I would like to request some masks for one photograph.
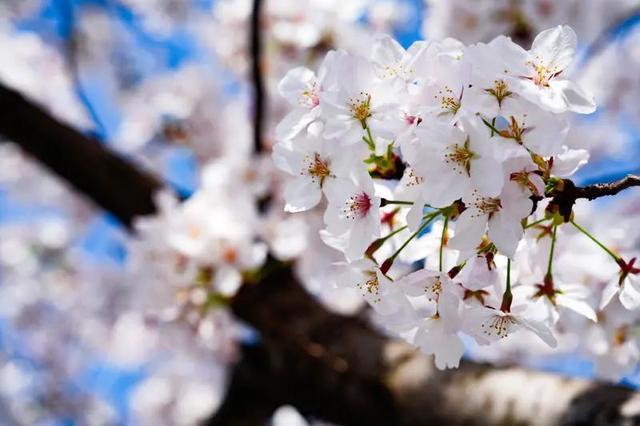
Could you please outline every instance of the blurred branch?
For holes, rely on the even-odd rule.
[[[258,285],[243,287],[232,304],[234,313],[258,329],[269,360],[269,372],[250,376],[252,390],[260,389],[265,399],[271,398],[294,406],[305,416],[328,420],[343,425],[374,425],[477,424],[618,424],[640,420],[639,410],[640,395],[628,389],[581,379],[564,378],[556,375],[515,368],[498,369],[488,365],[464,361],[458,370],[440,371],[435,369],[431,357],[423,355],[413,347],[382,335],[362,320],[330,313],[304,291],[289,270],[281,270]]]
[[[258,330],[263,341],[260,347],[245,350],[244,358],[233,375],[228,398],[210,424],[260,424],[278,405],[291,404],[305,415],[347,425],[502,424],[616,424],[640,422],[640,395],[625,388],[515,368],[500,369],[465,361],[459,370],[441,371],[434,369],[431,357],[423,355],[414,348],[384,336],[362,320],[333,314],[327,311],[300,286],[289,267],[270,274],[262,283],[242,287],[231,304],[235,315]],[[151,195],[161,186],[158,180],[110,152],[106,147],[59,122],[16,92],[0,84],[0,134],[12,140],[101,206],[130,224],[135,216],[150,214],[155,210]]]
[[[12,89],[0,84],[0,135],[15,143],[73,186],[77,190],[92,199],[95,203],[113,214],[129,227],[134,217],[155,212],[153,193],[162,187],[159,180],[139,169],[107,149],[96,140],[85,136],[67,125],[61,123],[52,117],[40,107],[34,104]]]
[[[247,346],[242,347],[242,359],[235,367],[223,402],[211,419],[207,422],[207,426],[264,426],[277,408],[287,403],[286,399],[278,389],[278,378],[273,375],[269,357],[265,348],[260,345]]]
[[[102,137],[106,137],[106,129],[98,113],[95,109],[90,99],[85,90],[80,77],[80,73],[78,61],[78,50],[80,41],[75,26],[76,20],[74,12],[72,0],[64,0],[53,3],[58,5],[61,15],[66,22],[69,28],[66,38],[63,42],[64,56],[67,68],[73,84],[75,93],[96,127],[97,133]]]
[[[263,148],[263,141],[262,139],[264,127],[265,113],[265,96],[263,76],[261,71],[262,63],[262,46],[260,22],[261,18],[262,0],[254,0],[250,23],[250,40],[251,72],[251,76],[253,83],[254,94],[253,117],[253,131],[254,153],[260,153]]]

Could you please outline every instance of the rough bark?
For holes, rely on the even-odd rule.
[[[260,424],[277,405],[291,404],[307,415],[347,425],[501,424],[622,424],[640,422],[640,396],[629,389],[578,379],[570,379],[516,368],[502,369],[466,362],[457,370],[442,372],[434,369],[431,359],[407,345],[389,338],[374,330],[363,320],[333,314],[327,311],[302,289],[291,274],[291,269],[285,268],[271,275],[260,284],[243,286],[232,303],[233,313],[259,331],[262,339],[260,344],[245,351],[245,356],[233,375],[229,398],[211,424]],[[40,161],[106,210],[128,223],[136,216],[153,212],[152,194],[160,186],[157,179],[110,152],[105,146],[58,122],[14,91],[0,85],[0,134],[16,142]]]

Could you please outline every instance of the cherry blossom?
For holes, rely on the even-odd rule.
[[[577,44],[577,37],[573,29],[567,26],[560,26],[543,31],[537,35],[529,51],[520,50],[515,54],[506,58],[506,66],[514,84],[515,91],[532,102],[536,103],[546,110],[559,113],[569,110],[584,114],[592,113],[595,109],[595,104],[593,98],[574,82],[564,79],[562,74],[572,61],[574,56]]]
[[[355,260],[361,257],[367,247],[380,233],[380,219],[379,214],[380,198],[376,196],[373,183],[370,177],[359,174],[354,174],[349,179],[337,179],[327,183],[326,192],[328,203],[324,217],[328,232],[332,235],[344,239],[345,243],[345,253],[349,259]]]
[[[433,206],[438,207],[446,206],[462,196],[472,188],[477,188],[484,195],[491,197],[498,196],[502,188],[503,182],[500,178],[501,165],[492,155],[492,147],[489,140],[489,135],[477,120],[465,121],[465,129],[438,123],[428,127],[420,127],[416,129],[417,141],[405,149],[405,154],[409,163],[426,184],[422,185],[424,200]]]
[[[497,197],[490,197],[484,196],[476,189],[471,190],[463,199],[466,207],[457,222],[457,233],[451,242],[451,246],[458,249],[471,249],[479,245],[485,230],[489,238],[496,246],[501,253],[512,258],[524,231],[520,221],[531,213],[532,203],[529,198],[530,194],[522,191],[514,183],[510,182],[504,187],[503,192]]]

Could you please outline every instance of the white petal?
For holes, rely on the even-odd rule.
[[[636,286],[634,282],[627,278],[624,282],[621,290],[619,294],[619,298],[622,305],[628,310],[633,311],[640,308],[640,289]]]
[[[588,114],[592,113],[597,109],[593,95],[587,93],[574,82],[567,80],[550,80],[549,85],[554,91],[559,93],[567,106],[567,109],[582,114]]]
[[[297,67],[289,71],[280,82],[278,85],[278,90],[281,96],[285,97],[292,105],[297,106],[302,93],[307,89],[307,85],[315,79],[315,75],[314,72],[305,67]]]
[[[304,108],[296,108],[290,112],[280,121],[276,127],[276,140],[281,141],[292,138],[299,134],[302,130],[316,118],[316,113],[317,109],[311,110]]]
[[[603,291],[600,305],[599,309],[604,310],[608,305],[616,294],[617,294],[619,290],[619,286],[617,280],[611,280],[606,286]]]
[[[555,337],[547,325],[539,321],[531,320],[526,320],[519,318],[518,320],[524,327],[533,332],[542,340],[548,345],[554,349],[557,345],[557,341]]]
[[[284,196],[286,202],[285,211],[294,213],[311,209],[319,203],[322,193],[319,185],[308,178],[304,177],[299,177],[289,181],[285,187]]]
[[[589,304],[584,301],[571,298],[560,294],[556,299],[558,305],[562,306],[571,310],[589,319],[594,322],[597,322],[597,318],[596,314],[594,310]]]
[[[419,197],[414,203],[409,210],[406,217],[407,224],[411,232],[417,232],[421,225],[424,214],[424,206],[425,202],[423,198]]]
[[[499,195],[504,184],[504,180],[502,170],[502,165],[494,159],[486,157],[486,153],[484,157],[472,161],[471,168],[471,173],[474,184],[481,194],[490,197],[495,197]]]
[[[474,249],[480,244],[482,236],[486,230],[487,216],[485,215],[479,215],[473,208],[469,208],[461,214],[456,223],[456,233],[450,242],[449,247],[462,250]]]
[[[588,162],[590,156],[588,151],[583,149],[567,149],[566,146],[564,152],[554,157],[554,161],[552,169],[552,173],[560,177],[566,177],[570,176]]]
[[[532,56],[539,57],[544,61],[544,65],[556,68],[563,70],[572,62],[577,45],[577,35],[571,27],[565,25],[548,29],[538,34],[532,44],[531,52]]]
[[[524,231],[521,225],[520,219],[508,216],[506,213],[501,211],[495,214],[489,222],[489,229],[488,234],[489,238],[495,245],[499,252],[512,259],[519,243],[523,235]]]
[[[382,66],[389,66],[394,65],[401,60],[405,52],[401,45],[394,39],[389,36],[385,35],[376,39],[372,51],[372,59]]]

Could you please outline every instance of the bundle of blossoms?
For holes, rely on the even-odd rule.
[[[278,168],[291,175],[284,193],[286,211],[295,212],[324,208],[323,242],[345,254],[339,284],[357,288],[378,315],[377,322],[434,356],[438,368],[457,367],[463,352],[463,334],[486,346],[517,332],[532,332],[552,348],[558,343],[552,330],[565,308],[596,322],[596,308],[603,311],[617,294],[622,307],[632,311],[640,306],[639,269],[603,244],[550,199],[588,159],[588,152],[565,147],[569,113],[587,114],[596,110],[592,96],[566,77],[576,51],[576,35],[568,25],[541,31],[527,52],[506,36],[467,46],[454,39],[415,42],[407,51],[389,37],[378,38],[367,58],[342,51],[330,51],[316,73],[302,66],[289,71],[278,87],[293,108],[278,126],[273,158]],[[555,265],[556,242],[576,232],[598,244],[612,257],[614,268],[606,288],[594,289],[563,279],[562,265]],[[424,258],[424,268],[411,267]]]

